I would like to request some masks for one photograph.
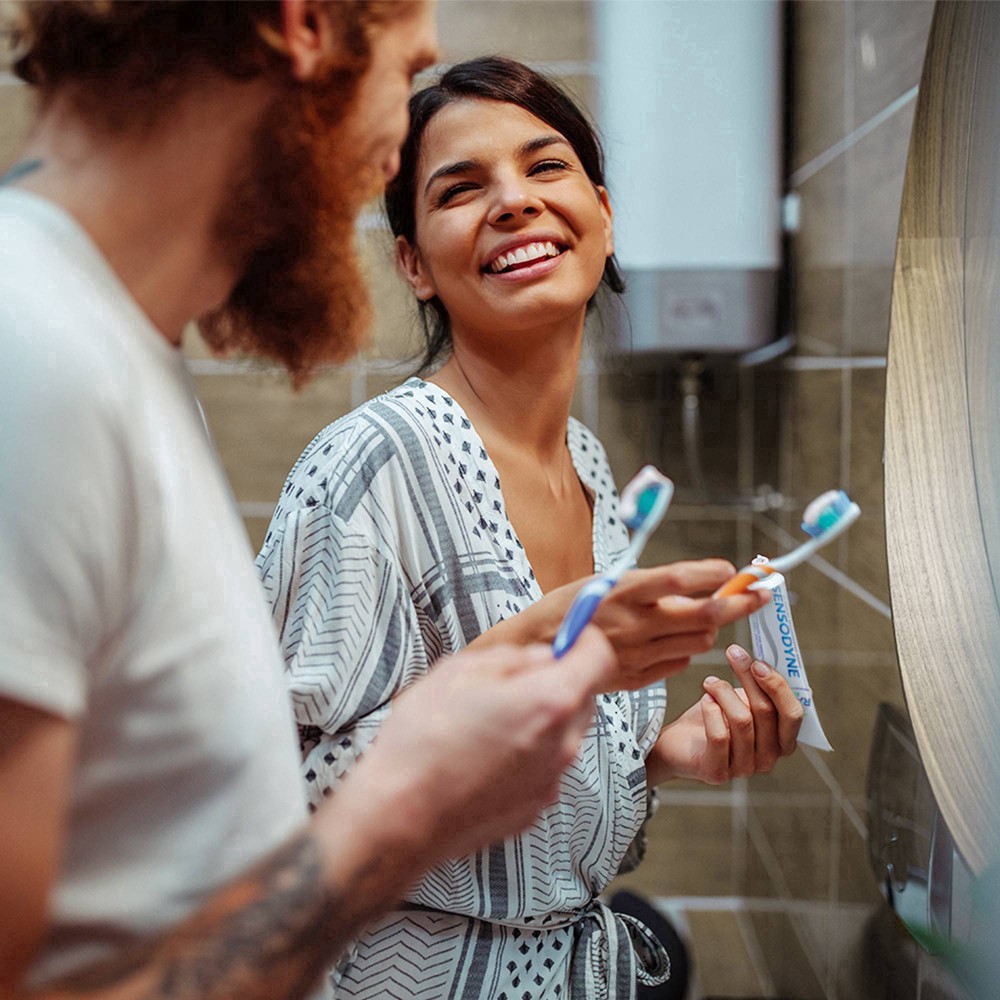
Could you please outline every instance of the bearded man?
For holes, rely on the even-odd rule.
[[[601,635],[591,631],[556,668],[546,650],[503,650],[454,658],[399,698],[379,739],[334,798],[307,820],[297,770],[295,739],[277,647],[240,524],[192,395],[179,348],[184,325],[198,317],[211,345],[280,359],[296,381],[354,351],[368,323],[367,303],[352,249],[352,223],[360,207],[395,170],[412,76],[436,58],[431,11],[423,2],[131,2],[68,0],[26,6],[15,30],[16,71],[38,90],[39,116],[20,158],[0,183],[0,421],[0,830],[0,995],[5,997],[228,998],[281,1000],[309,994],[340,949],[427,867],[525,827],[552,795],[593,713],[593,693],[619,687],[615,660]]]

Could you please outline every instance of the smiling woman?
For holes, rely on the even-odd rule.
[[[569,415],[587,310],[601,284],[623,289],[613,257],[612,215],[596,137],[578,109],[548,81],[520,64],[497,58],[461,64],[411,101],[411,127],[387,201],[403,273],[430,317],[428,361],[446,359],[424,378],[413,378],[329,426],[314,439],[288,478],[257,563],[279,628],[304,751],[303,776],[313,805],[330,795],[373,739],[399,691],[463,646],[551,641],[583,581],[613,565],[629,543],[601,442]],[[663,948],[641,922],[613,913],[597,899],[624,863],[635,863],[654,783],[679,776],[715,782],[769,768],[795,745],[799,703],[773,670],[756,679],[749,658],[731,657],[747,700],[721,679],[706,680],[708,695],[661,733],[666,697],[662,681],[715,642],[718,626],[750,613],[766,599],[755,593],[714,601],[709,596],[734,570],[722,560],[629,571],[594,615],[622,662],[622,691],[601,696],[581,752],[564,777],[557,798],[526,833],[435,869],[412,888],[402,906],[368,931],[332,974],[338,997],[512,998],[634,997],[638,983],[661,983],[669,971]]]

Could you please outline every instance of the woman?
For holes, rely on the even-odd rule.
[[[520,64],[495,57],[459,65],[411,101],[411,130],[386,201],[403,271],[418,300],[432,313],[425,369],[448,356],[426,379],[412,379],[324,429],[305,450],[289,476],[258,562],[280,632],[304,748],[304,775],[314,804],[332,791],[391,710],[391,698],[445,655],[472,643],[550,641],[583,578],[607,568],[627,544],[604,451],[595,437],[569,415],[585,314],[602,280],[613,292],[623,288],[613,257],[612,217],[595,136],[576,106],[550,83]],[[493,1000],[596,995],[634,996],[636,980],[658,983],[667,973],[662,950],[641,925],[613,915],[595,899],[618,871],[648,813],[648,786],[678,775],[714,781],[767,768],[794,747],[799,705],[773,671],[755,682],[749,659],[732,658],[745,693],[710,677],[705,698],[661,733],[666,693],[658,681],[713,644],[718,626],[747,614],[764,600],[755,594],[715,602],[707,598],[734,570],[721,560],[631,571],[594,618],[612,640],[622,663],[624,690],[598,698],[594,723],[552,806],[524,834],[433,870],[415,885],[402,906],[371,928],[333,973],[338,997],[478,997]]]

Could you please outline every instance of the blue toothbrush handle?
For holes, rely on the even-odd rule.
[[[615,582],[602,576],[585,585],[578,593],[560,626],[552,646],[554,658],[558,659],[565,655],[572,647],[584,628],[590,621],[600,602],[613,586]]]

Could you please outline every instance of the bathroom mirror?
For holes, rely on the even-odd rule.
[[[941,811],[967,864],[978,874],[995,856],[1000,818],[1000,520],[1000,74],[1000,4],[988,2],[937,3],[921,82],[907,167],[894,277],[887,383],[885,475],[887,541],[894,626],[903,685],[921,756]]]

